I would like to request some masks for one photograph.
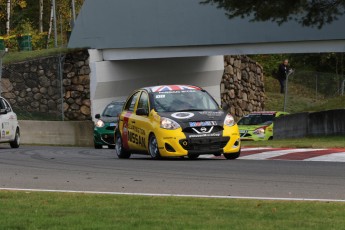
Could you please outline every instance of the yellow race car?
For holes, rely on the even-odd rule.
[[[239,130],[237,125],[234,120],[233,116],[221,110],[216,101],[203,89],[195,86],[185,85],[163,85],[143,88],[135,91],[128,98],[119,119],[119,124],[115,134],[116,151],[118,158],[129,158],[132,153],[136,153],[149,154],[153,159],[157,159],[161,157],[182,157],[187,156],[192,159],[198,158],[200,154],[213,154],[216,156],[223,154],[226,159],[235,159],[239,157],[241,148]]]

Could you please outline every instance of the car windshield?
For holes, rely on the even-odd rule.
[[[269,125],[273,122],[274,116],[273,114],[255,114],[253,115],[248,115],[239,120],[237,124],[240,125]]]
[[[154,105],[156,112],[168,112],[189,111],[193,111],[214,110],[218,110],[219,108],[218,104],[215,101],[207,92],[200,90],[187,90],[183,91],[175,91],[157,92],[153,94]]]
[[[123,104],[119,103],[112,103],[108,105],[104,110],[102,116],[107,117],[117,117],[122,110]]]

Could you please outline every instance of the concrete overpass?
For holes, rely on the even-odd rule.
[[[225,10],[209,4],[201,4],[201,0],[96,0],[85,0],[72,33],[69,44],[69,48],[88,48],[90,53],[92,114],[98,113],[110,100],[126,98],[131,91],[139,87],[160,84],[194,84],[206,88],[219,102],[220,96],[220,82],[224,68],[223,55],[232,54],[308,53],[323,52],[345,52],[345,31],[342,27],[345,23],[345,17],[341,15],[330,24],[326,24],[320,29],[312,27],[304,27],[293,20],[280,25],[274,22],[251,22],[246,18],[236,18],[229,20]]]

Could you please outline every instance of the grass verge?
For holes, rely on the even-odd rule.
[[[3,64],[5,65],[7,64],[20,62],[29,60],[43,57],[54,56],[60,54],[64,54],[72,51],[75,49],[59,48],[53,48],[51,49],[47,49],[31,51],[13,52],[11,52],[5,55],[3,60]]]
[[[316,99],[314,91],[298,84],[291,82],[289,85],[289,94],[287,98],[286,105],[286,111],[291,113],[306,112],[314,112],[327,110],[338,109],[344,109],[345,107],[344,100],[345,96],[341,96],[326,98],[320,95]],[[265,110],[270,111],[282,111],[284,107],[284,94],[279,94],[279,84],[277,80],[271,77],[266,77],[265,80],[266,97],[265,102]]]
[[[305,138],[287,139],[282,140],[260,141],[245,141],[241,142],[243,147],[280,147],[285,148],[283,147],[290,148],[345,148],[345,136],[328,136],[326,137],[309,137]]]
[[[257,229],[342,229],[345,225],[345,204],[330,202],[295,202],[273,201],[247,200],[192,198],[131,196],[77,194],[30,192],[20,192],[0,191],[0,225],[2,229]]]

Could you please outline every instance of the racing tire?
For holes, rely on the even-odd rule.
[[[188,154],[188,158],[192,160],[198,159],[197,158],[201,155],[198,154]]]
[[[19,148],[20,144],[20,133],[18,127],[15,134],[15,139],[11,142],[10,143],[11,148]]]
[[[119,135],[116,135],[115,144],[115,151],[119,159],[126,159],[130,158],[131,154],[131,153],[124,149],[123,147],[121,135],[117,134]]]
[[[108,145],[108,148],[111,149],[115,149],[115,145]]]
[[[102,145],[101,145],[94,143],[94,148],[97,149],[102,149]]]
[[[161,157],[158,147],[157,139],[156,138],[154,134],[151,134],[149,138],[148,149],[148,151],[152,159],[160,159]]]
[[[226,159],[231,160],[237,159],[240,155],[240,151],[236,153],[224,154],[223,154]]]

